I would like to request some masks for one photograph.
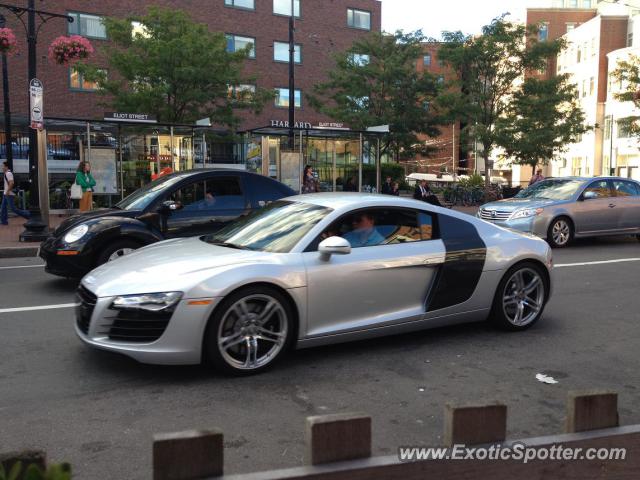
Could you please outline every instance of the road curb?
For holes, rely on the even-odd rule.
[[[0,247],[0,258],[12,258],[29,257],[33,257],[37,256],[39,245],[34,246],[30,246],[8,247]]]

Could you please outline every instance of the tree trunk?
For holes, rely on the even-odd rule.
[[[491,184],[490,177],[491,172],[489,166],[489,160],[488,149],[485,148],[484,153],[483,151],[483,156],[485,164],[485,186],[488,190]]]

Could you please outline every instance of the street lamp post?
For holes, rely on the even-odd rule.
[[[37,38],[41,27],[49,20],[55,18],[64,18],[70,23],[74,21],[73,17],[35,9],[35,0],[28,0],[27,8],[1,3],[0,8],[7,10],[14,14],[24,26],[28,42],[28,78],[30,86],[32,80],[37,79]],[[38,132],[30,127],[29,134],[29,175],[30,189],[29,204],[30,218],[25,224],[25,229],[20,235],[20,241],[42,241],[49,235],[45,230],[47,224],[41,220],[38,174]],[[36,15],[41,20],[38,26],[36,22]],[[39,173],[47,175],[47,171]],[[24,18],[25,14],[27,18],[26,23]]]

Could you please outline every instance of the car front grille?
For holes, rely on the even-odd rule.
[[[76,292],[76,322],[79,330],[85,334],[88,334],[90,324],[92,315],[97,302],[97,296],[81,285]]]
[[[140,310],[121,310],[109,309],[107,314],[114,314],[108,317],[112,322],[107,331],[103,333],[108,335],[110,340],[139,343],[150,343],[159,339],[165,331],[172,316],[172,311],[151,312]]]
[[[480,218],[490,221],[503,221],[509,219],[513,212],[509,211],[504,211],[489,209],[480,209]]]

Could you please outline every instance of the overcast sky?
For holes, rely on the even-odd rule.
[[[398,29],[409,31],[421,29],[425,35],[432,37],[439,38],[442,31],[447,30],[452,31],[461,30],[465,33],[470,34],[479,33],[482,26],[489,23],[492,19],[506,12],[510,12],[514,19],[524,20],[526,6],[540,5],[540,0],[382,0],[382,27],[384,31],[393,32]]]

